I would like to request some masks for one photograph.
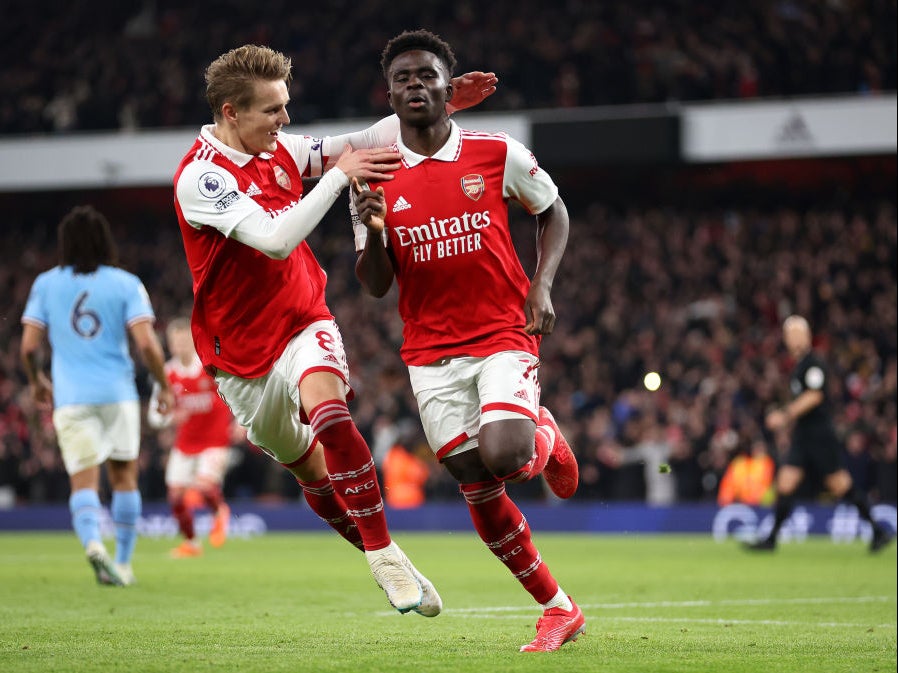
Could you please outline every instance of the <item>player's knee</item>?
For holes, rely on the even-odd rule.
[[[533,449],[532,442],[528,447],[522,443],[513,443],[509,442],[500,447],[481,446],[481,456],[485,465],[495,477],[502,478],[519,472],[529,463],[533,456]]]
[[[187,505],[184,491],[174,492],[169,494],[168,499],[169,504],[172,510],[176,515],[187,510]]]

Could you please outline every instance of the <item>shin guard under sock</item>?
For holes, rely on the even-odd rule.
[[[324,447],[325,459],[331,482],[336,492],[344,502],[357,525],[366,550],[373,551],[388,546],[391,540],[387,527],[383,503],[373,460],[370,450],[351,418],[346,402],[335,399],[320,404],[308,414],[312,431]]]
[[[473,524],[480,537],[497,558],[505,564],[516,578],[539,604],[545,604],[552,600],[558,592],[559,586],[544,563],[532,541],[530,529],[522,513],[505,492],[505,485],[499,481],[461,484],[460,489],[468,505]]]
[[[362,539],[358,528],[345,503],[336,493],[328,476],[313,482],[304,482],[297,480],[303,491],[306,500],[312,510],[326,523],[345,539],[357,548],[364,550]]]

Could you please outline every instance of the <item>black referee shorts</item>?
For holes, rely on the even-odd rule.
[[[820,478],[826,477],[842,469],[841,455],[842,447],[834,432],[818,432],[793,437],[793,441],[786,459],[785,464],[801,468],[807,472],[815,475]]]

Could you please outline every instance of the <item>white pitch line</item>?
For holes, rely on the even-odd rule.
[[[895,603],[896,596],[861,596],[857,597],[824,597],[790,598],[701,600],[691,601],[670,601],[578,604],[584,611],[650,608],[673,608],[745,606],[819,604],[876,603]],[[691,623],[699,624],[785,626],[810,626],[840,628],[896,628],[896,622],[882,624],[825,622],[807,622],[760,619],[756,620],[715,618],[640,617],[604,615],[601,619],[609,621]],[[524,606],[485,606],[473,608],[447,608],[443,610],[443,615],[462,615],[479,619],[512,618],[523,618],[530,619],[539,611],[534,605]],[[380,612],[384,616],[395,616],[397,612]]]
[[[618,622],[622,621],[631,622],[654,622],[691,623],[725,625],[803,626],[816,627],[851,628],[878,628],[882,629],[895,628],[898,624],[894,623],[875,624],[863,623],[817,622],[790,621],[784,620],[769,620],[765,619],[759,620],[711,618],[673,618],[651,617],[612,617],[603,617],[605,621]]]
[[[807,604],[870,603],[895,602],[896,596],[865,596],[863,597],[826,597],[804,598],[740,599],[727,599],[716,601],[707,600],[612,603],[579,604],[582,609],[602,610],[642,608],[677,607],[749,606],[754,605]],[[450,608],[443,611],[458,613],[507,612],[516,612],[533,608],[525,606],[489,606],[474,608]]]
[[[611,615],[598,618],[604,623],[626,622],[635,623],[667,623],[700,624],[728,626],[740,625],[753,626],[791,626],[833,628],[898,629],[898,622],[876,624],[862,623],[828,622],[817,622],[759,619],[689,618],[642,617],[615,616]],[[531,620],[539,613],[533,608],[506,608],[491,608],[483,610],[471,609],[444,609],[441,614],[463,616],[468,618],[489,620],[500,619],[522,619]],[[396,611],[378,613],[382,616],[397,616]]]
[[[696,601],[671,601],[655,602],[594,604],[585,606],[581,605],[581,609],[585,607],[592,609],[650,608],[661,607],[698,607],[731,606],[773,605],[786,604],[826,604],[892,602],[896,600],[896,596],[863,596],[859,597],[827,597],[793,598],[747,599],[725,599],[717,601],[702,600]]]

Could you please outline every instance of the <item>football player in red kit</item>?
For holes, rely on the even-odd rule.
[[[446,115],[445,104],[452,96],[451,73],[456,61],[450,47],[431,32],[406,32],[388,42],[381,59],[391,105],[400,119],[400,133],[394,141],[402,162],[390,181],[354,183],[352,204],[359,280],[370,294],[383,297],[396,277],[404,329],[401,355],[407,365],[427,439],[444,467],[457,479],[479,536],[543,608],[535,639],[521,651],[553,651],[585,631],[585,616],[553,577],[533,543],[526,519],[506,493],[505,483],[525,481],[543,474],[551,490],[560,498],[571,498],[578,484],[577,462],[550,413],[539,404],[538,349],[541,336],[552,331],[556,318],[549,293],[568,238],[568,214],[555,185],[524,146],[505,135],[463,131]],[[508,199],[515,199],[535,215],[538,235],[536,271],[528,280],[515,251],[508,226]]]
[[[202,547],[196,539],[193,510],[187,499],[190,490],[197,491],[203,504],[212,511],[214,517],[209,536],[210,545],[221,547],[226,540],[231,510],[223,498],[222,488],[229,461],[230,446],[235,434],[235,424],[232,414],[218,394],[215,381],[205,372],[193,345],[189,320],[177,317],[166,327],[166,341],[171,358],[165,363],[165,372],[175,396],[175,406],[165,416],[156,411],[153,402],[148,406],[147,419],[150,426],[157,429],[174,426],[175,434],[166,467],[165,479],[169,502],[183,538],[182,543],[171,552],[174,558],[202,556]],[[154,386],[152,400],[158,395],[158,386]]]
[[[292,63],[284,54],[263,46],[245,45],[218,56],[206,69],[206,97],[213,115],[175,170],[175,208],[193,281],[194,305],[190,324],[198,355],[239,423],[247,429],[247,438],[298,477],[311,507],[349,541],[362,546],[374,578],[397,610],[436,616],[442,604],[431,583],[416,570],[390,536],[370,449],[355,425],[346,403],[351,397],[348,368],[339,328],[325,302],[326,275],[305,240],[352,178],[389,180],[389,172],[398,167],[398,153],[382,149],[384,135],[394,135],[399,126],[393,116],[359,133],[318,139],[286,132]],[[496,77],[481,72],[467,80],[470,106],[492,92]],[[321,176],[316,186],[304,194],[302,179]]]

